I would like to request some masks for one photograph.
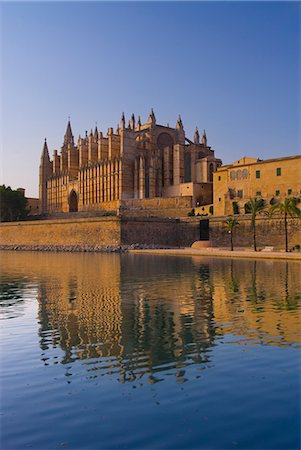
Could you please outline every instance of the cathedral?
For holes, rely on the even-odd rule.
[[[46,138],[41,156],[39,186],[41,213],[48,214],[59,212],[94,211],[112,209],[112,204],[117,205],[136,198],[142,202],[152,198],[191,197],[193,205],[203,205],[212,203],[213,172],[222,164],[220,159],[215,158],[213,149],[208,145],[205,130],[201,139],[197,128],[192,141],[186,137],[182,121],[180,115],[174,128],[157,124],[155,115],[152,109],[146,123],[142,124],[139,116],[137,122],[133,114],[127,126],[123,113],[116,130],[109,128],[105,137],[95,126],[95,131],[78,138],[76,146],[69,119],[61,151],[54,150],[53,159],[50,159]]]

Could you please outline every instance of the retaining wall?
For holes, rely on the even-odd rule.
[[[258,247],[272,246],[276,249],[285,249],[285,243],[284,220],[280,218],[272,218],[258,217],[256,220],[256,239]],[[246,215],[236,216],[240,224],[233,232],[233,237],[234,247],[253,247],[253,234],[250,216]],[[214,247],[225,247],[229,248],[230,242],[229,234],[225,225],[226,217],[210,217],[210,239]],[[297,218],[290,218],[288,221],[288,236],[289,248],[301,243],[301,220]]]
[[[146,218],[94,217],[96,218],[79,218],[17,222],[0,224],[0,243],[2,247],[8,246],[57,247],[100,247],[111,246],[116,247],[136,244],[140,245],[169,247],[190,246],[194,241],[199,239],[199,220],[190,219]]]
[[[193,242],[200,239],[200,223],[199,219],[184,219],[150,218],[142,218],[137,217],[133,218],[121,218],[121,240],[124,245],[129,245],[133,243],[137,243],[148,246],[177,247],[182,247],[191,246]]]
[[[117,246],[121,244],[120,237],[120,222],[118,218],[112,217],[102,217],[104,218],[52,220],[28,221],[24,222],[4,223],[0,224],[0,245],[8,245],[43,246],[81,246],[88,245],[95,246],[104,245]]]

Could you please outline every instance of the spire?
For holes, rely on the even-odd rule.
[[[141,121],[140,116],[139,114],[137,124],[138,129],[140,129],[141,125]]]
[[[74,138],[72,132],[70,121],[70,118],[68,121],[66,132],[64,138],[64,145],[73,144],[74,144]]]
[[[155,125],[156,123],[156,118],[154,112],[152,107],[151,112],[148,118],[148,123],[153,124]]]
[[[97,140],[98,134],[97,123],[96,121],[94,133],[94,136]]]
[[[49,152],[48,149],[46,137],[45,139],[43,149],[42,151],[41,160],[44,161],[50,162]]]
[[[122,114],[120,127],[123,131],[125,128],[125,120],[124,111]]]
[[[194,142],[195,144],[199,144],[200,142],[200,138],[197,126],[196,129],[196,130],[194,134]]]
[[[42,152],[39,170],[39,197],[41,204],[42,213],[46,213],[47,211],[47,181],[50,176],[51,176],[52,170],[52,165],[50,161],[47,143],[46,138],[45,139],[45,140]]]
[[[205,130],[204,130],[202,138],[202,144],[205,146],[207,146],[207,138]]]
[[[181,117],[179,114],[176,126],[176,129],[183,129],[183,124],[181,118]]]
[[[135,116],[136,115],[132,114],[131,119],[131,127],[134,131],[135,127]]]
[[[116,129],[116,134],[119,134],[120,128],[118,123]]]
[[[131,122],[129,119],[128,123],[128,127],[126,128],[131,129]]]

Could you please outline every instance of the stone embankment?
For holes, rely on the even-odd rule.
[[[108,251],[132,248],[137,245],[141,248],[158,248],[185,247],[190,245],[199,238],[199,231],[200,225],[199,220],[191,219],[143,218],[98,217],[84,218],[77,218],[73,217],[69,219],[14,222],[0,223],[0,248],[40,250],[69,251]]]
[[[144,254],[168,256],[182,256],[205,257],[211,257],[226,258],[230,259],[234,258],[253,259],[253,258],[260,259],[265,259],[296,260],[301,262],[301,252],[284,252],[274,251],[268,252],[260,251],[256,251],[249,249],[245,249],[233,251],[222,249],[217,248],[203,249],[196,249],[189,247],[190,248],[172,249],[129,249],[130,253],[140,254]]]
[[[148,250],[162,248],[158,246],[152,245],[148,245],[132,244],[130,245],[122,245],[118,246],[108,245],[0,245],[0,251],[3,251],[7,250],[12,251],[30,251],[57,252],[69,252],[73,253],[78,252],[89,252],[122,253],[138,249],[142,250],[147,248]]]

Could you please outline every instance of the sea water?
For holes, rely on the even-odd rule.
[[[21,449],[224,449],[300,449],[300,301],[301,297],[300,262],[143,255],[2,252],[0,260],[1,288],[1,449]]]

